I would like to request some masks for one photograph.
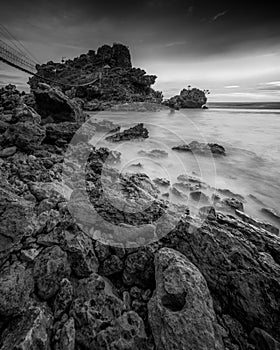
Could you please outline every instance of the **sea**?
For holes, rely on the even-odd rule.
[[[138,172],[147,174],[151,179],[162,178],[166,179],[170,182],[170,186],[160,186],[160,196],[176,203],[187,205],[193,208],[197,208],[196,200],[190,199],[189,190],[177,186],[180,182],[177,177],[184,175],[200,179],[203,185],[201,190],[209,199],[210,205],[215,205],[214,201],[215,195],[223,200],[224,196],[239,198],[243,203],[245,213],[256,219],[270,223],[279,228],[280,224],[279,218],[268,213],[262,208],[268,208],[279,214],[280,210],[280,104],[274,103],[247,103],[214,103],[209,105],[209,109],[184,109],[177,111],[164,110],[157,112],[105,112],[91,113],[92,117],[99,120],[109,120],[121,126],[123,130],[142,122],[149,131],[149,138],[139,141],[129,141],[118,143],[107,142],[105,133],[97,133],[92,140],[92,144],[97,147],[104,146],[121,153],[121,163],[117,166],[121,173]],[[187,144],[193,141],[208,143],[216,143],[223,146],[226,151],[226,156],[214,157],[210,155],[202,155],[172,150],[172,147],[183,144]],[[234,210],[229,208],[228,212],[234,216]],[[179,191],[171,191],[175,186]],[[150,152],[157,149],[161,152]],[[205,205],[202,200],[199,206]]]

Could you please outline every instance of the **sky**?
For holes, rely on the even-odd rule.
[[[72,58],[104,44],[122,43],[129,46],[134,66],[145,69],[148,74],[158,75],[154,88],[163,91],[165,98],[178,94],[183,87],[191,86],[210,90],[209,101],[246,101],[250,102],[273,101],[280,101],[280,16],[276,1],[269,0],[262,2],[247,0],[240,1],[218,0],[207,1],[203,0],[109,0],[105,1],[95,0],[47,0],[11,0],[1,3],[0,14],[0,22],[42,63],[52,60],[61,61],[62,57]],[[28,89],[26,83],[28,76],[0,62],[0,84],[13,83],[20,89]],[[6,40],[2,29],[2,40]]]

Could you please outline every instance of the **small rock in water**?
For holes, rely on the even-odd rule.
[[[107,141],[116,142],[133,140],[135,139],[148,138],[149,134],[147,128],[145,128],[143,123],[140,123],[135,126],[129,129],[124,130],[123,132],[119,132],[113,135],[106,137],[106,139]]]
[[[138,152],[139,155],[148,157],[153,158],[164,158],[168,157],[168,153],[166,151],[162,150],[154,149],[156,150],[146,151],[142,150]]]
[[[186,195],[175,187],[172,187],[171,190],[172,194],[178,197],[184,198],[188,197]]]
[[[280,221],[280,213],[276,212],[277,211],[271,208],[263,208],[260,210],[272,218],[277,220]]]
[[[200,201],[208,203],[209,201],[209,197],[202,192],[200,191],[194,191],[190,193],[191,198],[196,201]]]
[[[168,186],[170,185],[170,181],[168,179],[162,178],[156,178],[152,181],[158,185],[164,186]]]
[[[143,165],[139,162],[140,163],[131,164],[130,167],[144,168],[143,167]]]
[[[235,209],[242,211],[244,211],[244,208],[243,203],[235,198],[227,198],[222,201],[227,205],[227,206],[232,208]]]
[[[213,143],[200,143],[197,141],[193,141],[189,144],[187,144],[176,146],[172,148],[173,150],[189,152],[193,152],[199,154],[206,155],[210,155],[211,153],[214,155],[221,155],[225,156],[226,154],[224,147],[220,145]]]
[[[219,189],[215,190],[222,194],[228,197],[236,198],[237,199],[241,201],[245,200],[244,199],[244,197],[242,195],[233,193],[233,192],[228,189]]]

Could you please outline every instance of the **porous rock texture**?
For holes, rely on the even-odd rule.
[[[183,255],[173,249],[163,248],[155,255],[156,281],[156,289],[148,304],[149,314],[149,319],[152,329],[155,341],[156,348],[160,350],[184,349],[188,350],[197,349],[221,350],[224,349],[213,307],[213,302],[205,280],[199,270]]]
[[[280,336],[279,328],[280,320],[280,245],[279,230],[239,213],[239,217],[223,214],[207,207],[202,217],[191,217],[187,207],[182,208],[160,199],[158,189],[147,175],[140,173],[119,175],[114,167],[122,155],[104,148],[90,148],[84,178],[79,177],[79,157],[87,146],[85,141],[70,145],[70,155],[64,160],[73,126],[74,121],[51,122],[54,137],[37,138],[39,129],[48,135],[47,127],[37,113],[17,100],[18,95],[12,87],[4,88],[4,105],[0,113],[0,222],[0,349],[51,350],[132,349],[189,349],[270,350],[279,348]],[[24,140],[32,139],[28,147],[12,138],[8,131],[12,126]],[[143,204],[143,210],[132,212],[122,211],[119,204],[137,208]],[[180,176],[177,181],[199,184],[197,179]],[[104,121],[100,127],[118,128]],[[109,190],[106,198],[103,188],[104,183]],[[31,123],[35,128],[21,128]],[[64,133],[62,125],[70,131]],[[12,151],[1,152],[10,147]],[[90,199],[86,202],[83,193]]]

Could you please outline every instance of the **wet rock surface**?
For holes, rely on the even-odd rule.
[[[175,146],[171,149],[178,151],[189,152],[191,152],[195,154],[210,155],[225,156],[226,154],[224,147],[220,145],[213,143],[207,143],[209,144],[204,143],[200,143],[197,141],[192,141],[191,143],[187,145],[188,144],[183,145]]]
[[[158,149],[154,149],[156,150],[146,151],[142,150],[138,152],[138,154],[144,157],[154,158],[157,159],[164,158],[168,157],[168,152]]]
[[[21,97],[12,86],[1,90],[1,101],[5,102],[0,113],[1,149],[5,156],[1,157],[0,190],[0,349],[68,350],[101,349],[212,349],[245,350],[275,349],[279,348],[280,243],[279,232],[276,227],[249,217],[241,207],[245,202],[241,196],[222,190],[219,194],[227,197],[228,214],[223,214],[214,206],[204,203],[196,217],[191,217],[187,205],[176,206],[166,200],[161,200],[159,190],[153,181],[144,173],[120,174],[114,167],[120,161],[121,153],[102,148],[90,148],[85,168],[85,177],[80,177],[79,160],[83,155],[86,139],[69,147],[69,157],[64,161],[69,141],[79,122],[56,118],[55,112],[48,111],[53,121],[47,123],[44,117],[20,102]],[[201,179],[182,173],[173,186],[187,202],[186,190],[207,195],[209,188]],[[98,123],[93,120],[94,128],[102,132],[119,131],[118,126],[109,122]],[[224,205],[224,197],[216,200]],[[9,130],[14,130],[16,138],[11,134]],[[18,138],[29,142],[16,142]]]
[[[116,142],[133,140],[142,139],[148,138],[149,134],[147,128],[145,128],[143,123],[140,123],[135,126],[123,131],[124,132],[119,132],[113,135],[105,137],[107,141]]]

